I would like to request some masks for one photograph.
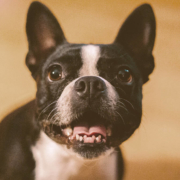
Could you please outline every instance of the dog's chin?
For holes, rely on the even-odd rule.
[[[41,122],[41,126],[43,130],[51,139],[60,144],[63,144],[67,146],[67,148],[71,149],[82,157],[86,159],[89,159],[96,158],[106,153],[112,147],[113,147],[112,143],[112,139],[111,124],[107,122],[108,121],[95,113],[86,113],[78,119],[75,120],[70,123],[71,124],[59,126],[51,123],[47,120],[42,120]]]
[[[107,145],[103,143],[97,144],[86,144],[82,143],[84,144],[78,144],[74,146],[73,147],[74,152],[78,153],[80,156],[86,159],[90,159],[97,158],[100,156],[105,154],[105,153],[111,148],[107,147]]]

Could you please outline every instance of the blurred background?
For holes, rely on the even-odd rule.
[[[150,77],[150,81],[144,85],[143,92],[144,96],[143,103],[143,114],[142,123],[140,127],[129,140],[122,144],[122,146],[125,162],[125,180],[180,180],[180,49],[180,0],[146,0],[146,2],[151,4],[155,12],[157,23],[157,33],[154,52],[156,67],[153,73]],[[25,25],[27,10],[32,0],[0,0],[0,120],[8,113],[14,109],[27,102],[35,97],[36,88],[35,83],[26,67],[24,62],[28,47],[25,32]],[[128,15],[138,6],[145,2],[141,0],[57,0],[43,0],[42,2],[48,6],[54,13],[61,25],[69,42],[82,43],[111,43],[114,39],[121,25]]]

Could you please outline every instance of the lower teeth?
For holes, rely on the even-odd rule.
[[[101,135],[97,136],[97,137],[94,135],[93,135],[89,137],[87,135],[81,136],[83,135],[79,135],[77,134],[75,138],[77,142],[78,141],[86,143],[97,143],[104,142],[105,144],[106,140],[106,139],[101,137]]]
[[[74,136],[73,138],[73,131],[71,127],[69,126],[63,129],[61,129],[63,135],[67,137],[69,137],[67,138],[71,141],[75,141],[74,140],[86,143],[99,143],[101,142],[106,143],[106,139],[103,136],[99,135],[98,136],[92,135],[93,136],[82,135],[76,134],[75,138]],[[111,127],[107,128],[107,136],[111,136],[111,128],[109,128]]]

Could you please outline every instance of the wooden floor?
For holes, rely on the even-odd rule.
[[[126,167],[125,180],[180,180],[180,1],[178,0],[145,0],[152,5],[156,15],[157,23],[157,37],[154,50],[156,68],[148,83],[144,85],[143,94],[144,92],[143,107],[143,117],[141,126],[132,137],[122,145]],[[25,20],[28,7],[31,1],[29,0],[24,1],[20,0],[0,0],[0,119],[11,110],[35,97],[36,86],[25,65],[24,61],[27,51],[27,45],[25,33]],[[143,0],[93,0],[89,1],[77,0],[44,0],[43,2],[50,7],[60,21],[66,36],[69,41],[79,43],[112,43],[120,26],[129,13],[136,7],[144,2]]]

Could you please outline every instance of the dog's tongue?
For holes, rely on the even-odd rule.
[[[106,137],[106,128],[103,124],[99,122],[100,123],[94,123],[88,124],[88,122],[79,122],[79,123],[75,125],[77,126],[74,126],[73,136],[75,137],[77,133],[78,135],[81,134],[89,136],[96,134],[100,134],[104,136],[105,139]]]

